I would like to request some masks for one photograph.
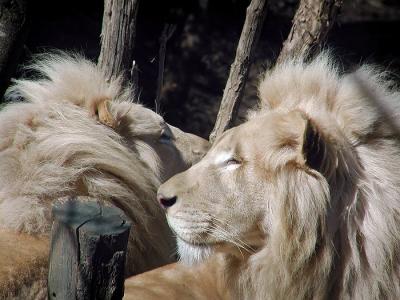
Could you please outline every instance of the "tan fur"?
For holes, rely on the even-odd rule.
[[[0,113],[0,299],[12,295],[28,295],[29,291],[40,285],[35,278],[42,280],[47,266],[48,236],[51,225],[51,203],[58,198],[73,195],[83,196],[110,202],[124,210],[132,222],[132,232],[129,238],[126,274],[138,273],[174,261],[175,244],[163,213],[155,199],[157,187],[172,175],[187,168],[201,157],[207,149],[207,142],[193,135],[187,134],[169,125],[157,114],[132,101],[129,90],[122,88],[118,79],[107,83],[103,74],[96,65],[78,56],[47,55],[32,67],[38,72],[39,80],[19,80],[8,90],[7,97],[24,101],[8,104]]]
[[[156,270],[127,280],[127,298],[132,297],[141,287],[142,299],[203,299],[198,288],[211,295],[208,299],[221,299],[221,291],[229,291],[225,299],[400,299],[400,148],[397,131],[388,126],[388,118],[399,118],[400,94],[382,72],[366,65],[349,74],[341,73],[327,54],[322,54],[311,62],[288,61],[267,72],[260,84],[260,109],[251,113],[247,122],[224,133],[201,161],[186,171],[173,177],[159,188],[159,195],[163,198],[177,197],[177,202],[167,210],[168,222],[177,235],[179,250],[183,263],[175,267],[175,271]],[[182,298],[171,291],[185,286],[186,293]],[[376,99],[369,98],[362,86],[366,86],[376,94]],[[157,290],[157,295],[143,292],[146,283],[151,291]],[[381,107],[389,108],[389,116],[382,112]]]
[[[200,299],[204,300],[221,299],[225,299],[230,298],[230,291],[225,288],[225,278],[217,275],[221,273],[221,267],[225,264],[223,256],[215,256],[210,264],[205,265],[201,264],[188,268],[181,264],[176,263],[133,277],[134,281],[131,279],[126,280],[124,300],[149,299]]]
[[[32,291],[32,284],[42,281],[45,274],[44,266],[47,264],[48,256],[48,240],[44,237],[35,237],[27,234],[17,233],[10,231],[0,230],[0,255],[1,259],[0,268],[0,295],[1,299],[10,298],[19,296],[21,300],[21,286],[29,285]],[[43,289],[39,289],[42,291],[37,290],[32,293],[29,299],[33,299],[37,295],[39,299],[44,298]]]

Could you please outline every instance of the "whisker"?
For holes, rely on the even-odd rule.
[[[243,249],[247,251],[247,249],[243,248],[243,246],[237,243],[233,240],[229,239],[229,237],[227,237],[225,232],[220,232],[220,236],[218,236],[215,232],[209,231],[209,234],[214,237],[221,240],[232,243],[238,250],[243,258],[244,258],[244,253],[240,250]],[[216,229],[215,227],[214,229]]]
[[[230,243],[235,246],[243,257],[244,257],[243,251],[250,253],[254,253],[255,249],[250,245],[240,238],[232,234],[229,230],[235,233],[235,227],[227,222],[219,219],[209,213],[203,212],[200,215],[204,216],[207,221],[195,222],[195,224],[190,223],[190,226],[185,226],[180,228],[180,230],[187,231],[186,234],[189,233],[194,238],[190,241],[195,245],[202,244],[196,241],[202,241],[202,234],[206,233],[217,240],[221,240]],[[173,216],[178,220],[187,220],[181,215],[177,215],[179,216]]]
[[[248,244],[244,241],[237,237],[233,237],[235,238],[239,241],[244,245],[248,247],[251,251],[255,252],[255,250],[252,246]],[[234,227],[228,223],[226,222],[222,222],[221,220],[217,219],[214,220],[218,222],[223,226],[224,226],[224,225],[228,227],[228,228],[232,228],[233,231],[234,229]]]
[[[214,222],[216,229],[222,230],[228,234],[231,238],[236,240],[236,241],[242,245],[247,252],[254,253],[255,251],[255,250],[252,246],[248,244],[244,241],[238,237],[232,235],[221,226],[225,226],[234,230],[234,227],[226,222],[224,222],[214,217],[213,220],[220,223],[222,225],[219,225]]]
[[[229,242],[242,249],[250,253],[254,252],[254,250],[248,245],[240,239],[232,235],[222,227],[214,223],[215,224],[210,225],[211,228],[216,230],[221,235],[221,239],[222,239],[225,241]]]

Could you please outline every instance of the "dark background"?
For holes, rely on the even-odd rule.
[[[231,63],[233,59],[249,1],[239,0],[172,0],[166,1],[142,0],[139,6],[135,55],[139,70],[140,102],[152,108],[155,96],[158,62],[159,38],[165,23],[177,23],[177,29],[168,43],[164,85],[161,110],[168,122],[185,130],[207,137],[213,126]],[[326,46],[334,52],[343,66],[350,66],[361,62],[378,63],[393,71],[394,76],[400,73],[400,0],[347,0],[333,29],[330,33]],[[100,50],[100,37],[103,9],[103,1],[91,0],[76,0],[64,1],[36,0],[29,3],[29,33],[21,64],[28,62],[33,54],[54,49],[72,50],[80,52],[96,61]],[[242,120],[247,107],[251,107],[256,101],[256,87],[258,75],[273,62],[291,26],[291,21],[298,2],[294,0],[271,0],[270,6],[256,53],[255,62],[252,68],[240,114]],[[15,76],[21,76],[21,67]]]

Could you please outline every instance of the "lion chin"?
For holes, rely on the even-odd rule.
[[[213,252],[212,247],[206,244],[197,244],[189,243],[178,237],[177,238],[177,243],[179,259],[181,262],[187,265],[194,265],[203,262],[212,255]]]
[[[176,235],[198,243],[213,241],[212,247],[197,246],[178,240],[181,260],[191,266],[181,264],[158,270],[127,280],[127,300],[139,295],[144,299],[348,299],[400,299],[400,153],[399,130],[395,125],[400,115],[400,92],[386,74],[375,67],[363,66],[351,73],[344,73],[326,52],[311,61],[289,60],[266,72],[259,86],[260,107],[249,114],[247,122],[229,130],[216,140],[209,152],[195,165],[165,182],[158,190],[158,200],[166,207],[168,222]],[[214,247],[221,244],[225,247]]]

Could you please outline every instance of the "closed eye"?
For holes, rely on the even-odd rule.
[[[170,136],[164,133],[162,133],[160,137],[160,140],[169,140],[172,138]]]
[[[215,155],[214,160],[214,164],[219,167],[226,170],[231,169],[233,169],[239,167],[242,163],[242,161],[238,158],[234,158],[237,157],[235,154],[230,151],[223,151]]]
[[[238,160],[234,158],[232,158],[228,159],[226,162],[225,160],[225,164],[226,166],[237,165],[241,164],[242,163]]]
[[[173,140],[173,136],[171,130],[168,128],[164,128],[166,129],[163,129],[159,138],[159,142],[169,144]]]

